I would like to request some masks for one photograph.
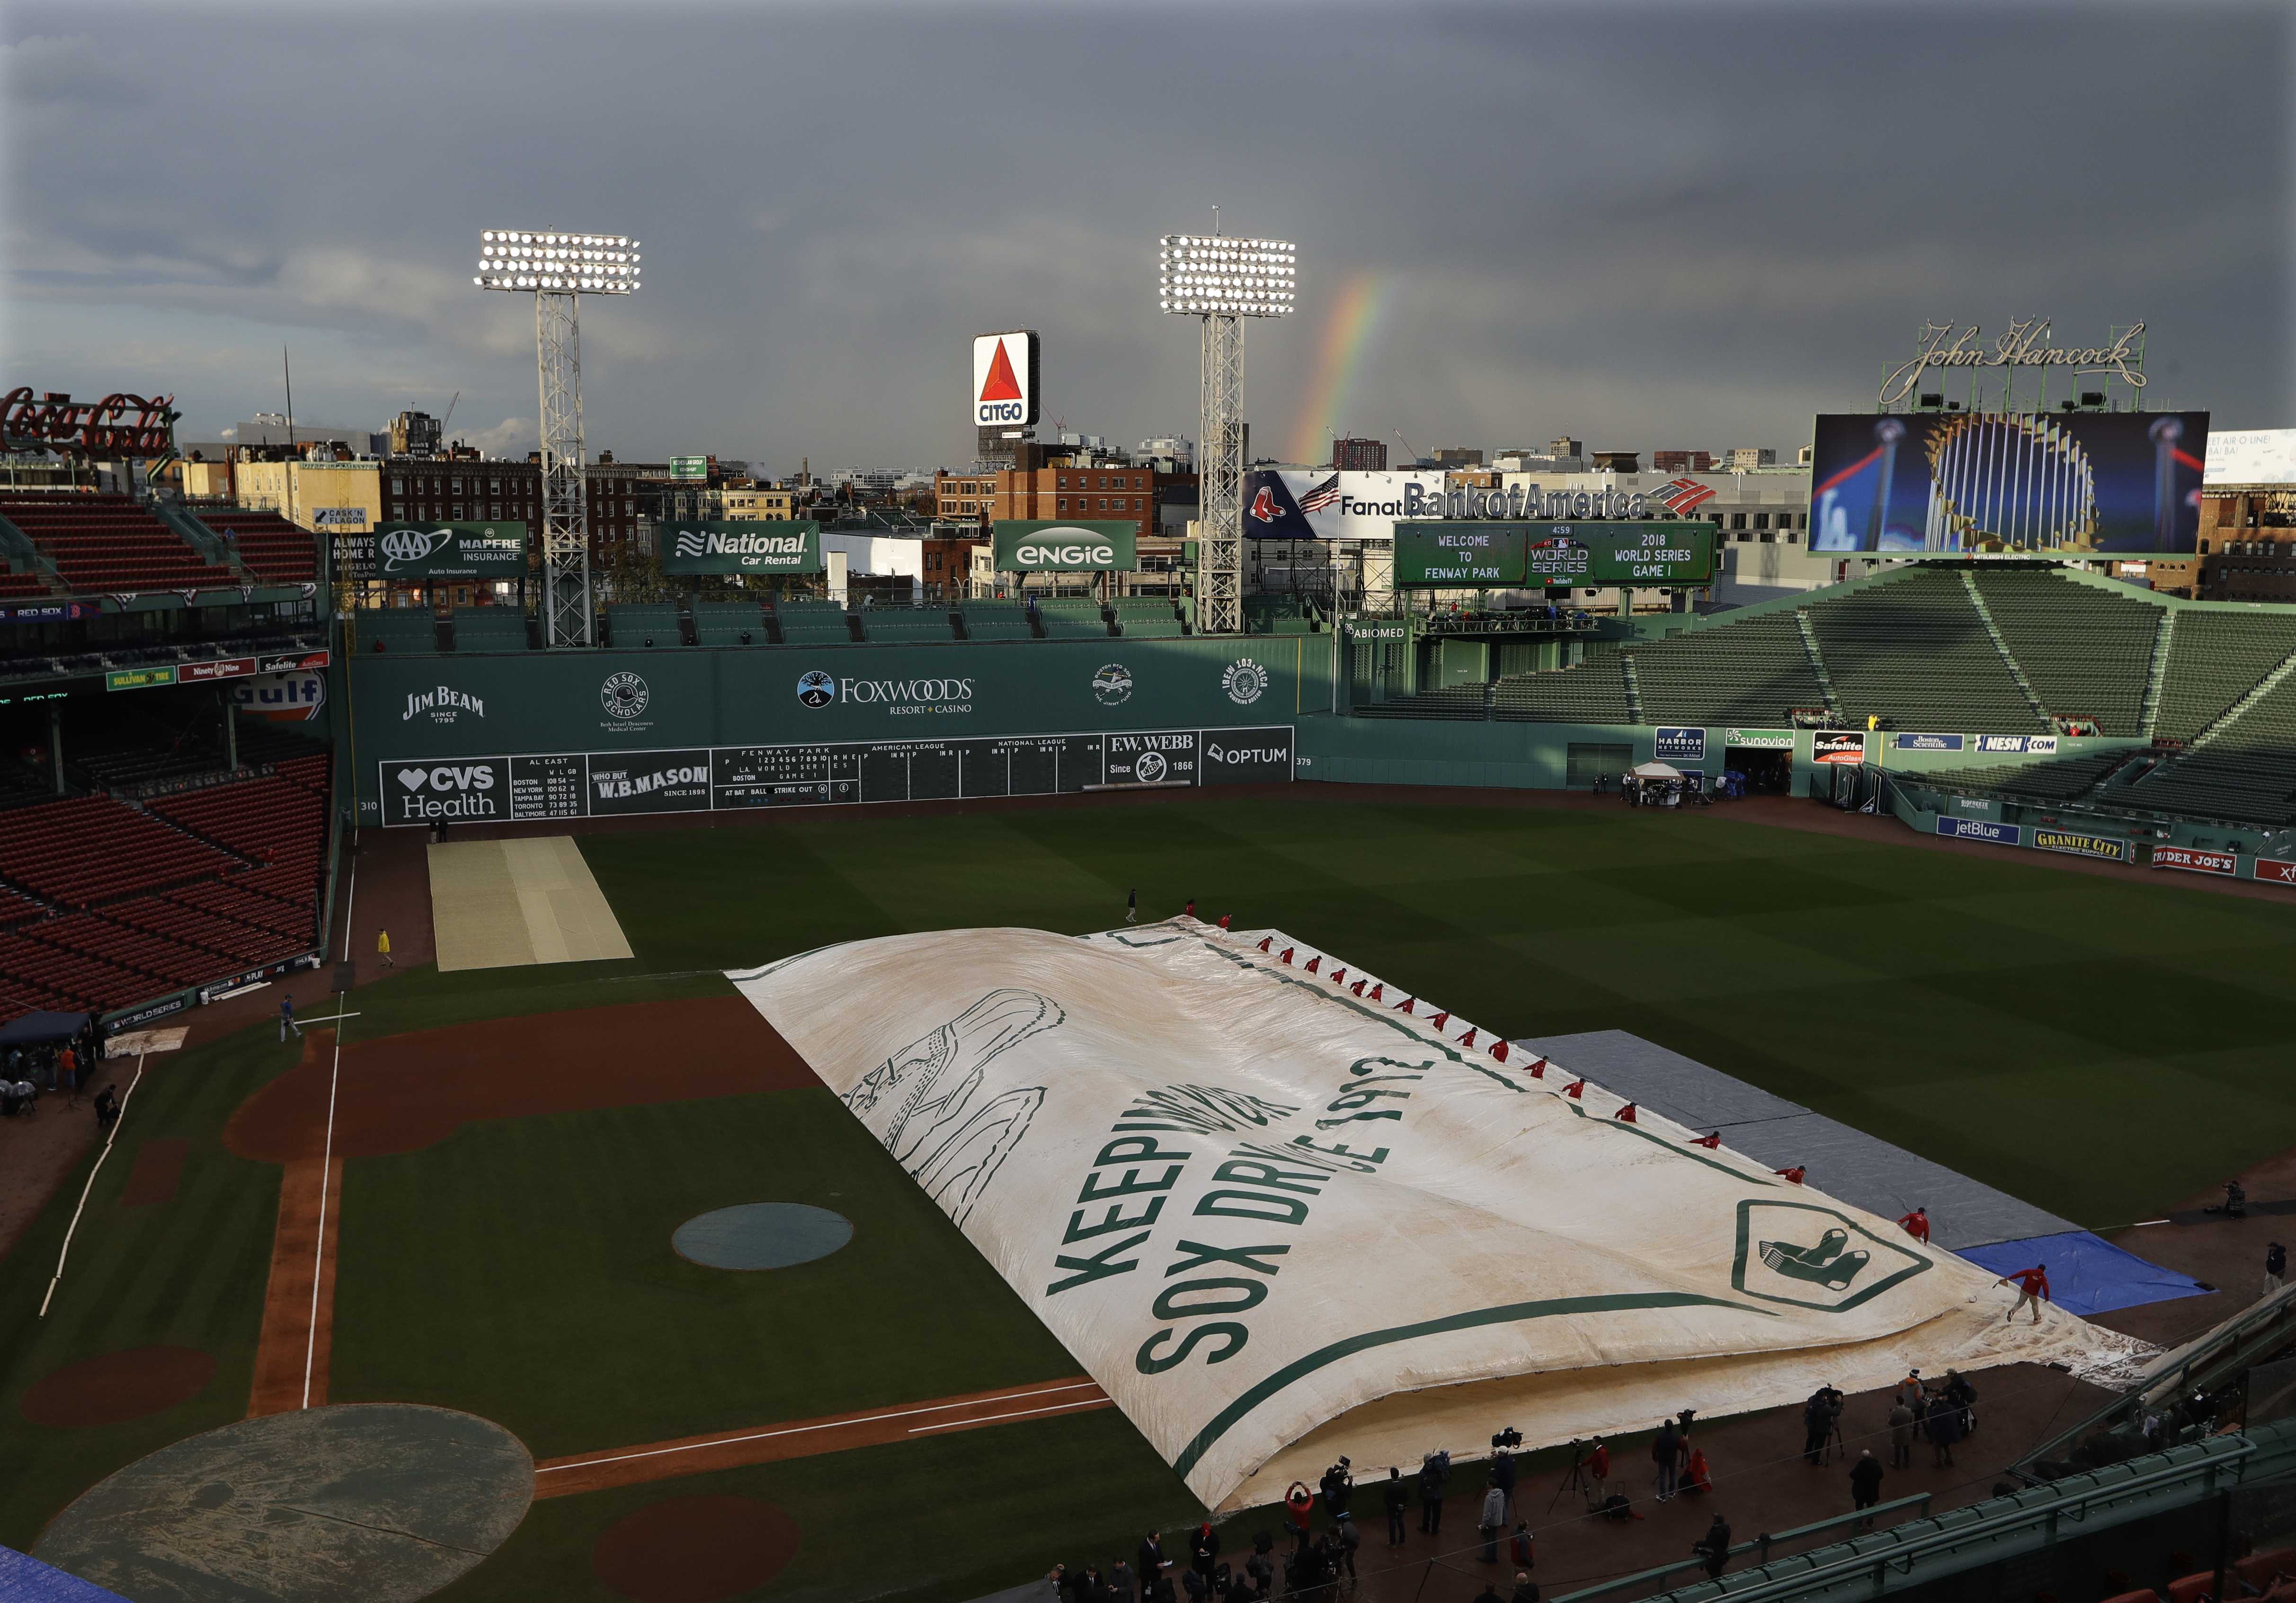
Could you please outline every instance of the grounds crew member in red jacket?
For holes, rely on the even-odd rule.
[[[2005,1322],[2013,1322],[2015,1313],[2030,1303],[2032,1306],[2032,1324],[2038,1325],[2040,1303],[2051,1300],[2045,1262],[2028,1270],[2005,1275],[1997,1281],[1997,1285],[2016,1284],[2021,1288],[2017,1301],[2005,1319]]]
[[[1896,1221],[1914,1238],[1925,1244],[1930,1240],[1931,1229],[1929,1219],[1924,1207],[1918,1206]]]

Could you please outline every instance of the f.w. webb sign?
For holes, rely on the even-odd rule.
[[[1130,571],[1137,567],[1136,525],[1128,521],[1015,521],[997,522],[993,533],[993,563],[998,572],[1048,571]]]

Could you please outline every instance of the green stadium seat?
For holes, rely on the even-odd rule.
[[[436,623],[429,607],[358,610],[353,612],[351,629],[356,651],[371,654],[378,649],[391,654],[435,654],[438,650]]]
[[[617,648],[642,647],[649,642],[656,648],[678,646],[683,641],[677,607],[671,604],[611,604],[606,607],[608,644]]]
[[[772,639],[760,605],[754,602],[696,602],[692,606],[697,641],[701,645],[720,646],[764,645]]]
[[[451,619],[452,646],[457,654],[476,652],[489,653],[523,652],[529,649],[529,624],[522,608],[488,606],[455,608]]]

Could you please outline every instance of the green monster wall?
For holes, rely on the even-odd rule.
[[[400,825],[855,801],[904,800],[1291,777],[1291,726],[1308,699],[1329,700],[1329,643],[1298,636],[1234,640],[1098,640],[1073,643],[627,651],[480,655],[356,655],[347,662],[359,822]]]

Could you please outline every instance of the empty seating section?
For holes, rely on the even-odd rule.
[[[0,878],[65,906],[77,908],[149,887],[219,875],[239,866],[226,855],[111,798],[90,795],[0,813]]]
[[[612,604],[606,606],[608,640],[615,648],[671,647],[681,645],[682,637],[676,606],[671,604]]]
[[[71,588],[87,591],[229,587],[239,582],[232,570],[206,563],[174,530],[124,496],[62,495],[0,497],[0,512],[48,556]]]
[[[523,610],[516,606],[488,606],[458,607],[452,615],[451,629],[455,653],[490,653],[521,652],[529,649],[529,638],[527,620]]]
[[[841,605],[829,601],[784,600],[775,604],[774,612],[783,643],[789,645],[818,645],[851,643],[853,637],[849,616]]]
[[[883,643],[926,643],[951,641],[955,637],[950,612],[941,609],[870,608],[859,615],[864,636],[866,640]]]
[[[960,609],[965,637],[973,641],[1004,641],[1029,640],[1036,637],[1033,624],[1023,609],[1015,603],[972,603]]]
[[[1038,601],[1036,610],[1046,639],[1108,638],[1111,630],[1098,602],[1081,598],[1050,598]]]
[[[2296,823],[2296,673],[2273,686],[2220,729],[2181,758],[2168,761],[2114,798],[2141,808],[2191,813],[2207,818],[2275,826]],[[2179,637],[2193,619],[2189,612],[2177,625]]]
[[[1792,612],[1767,613],[1623,649],[1633,656],[1645,721],[1653,724],[1781,725],[1792,709],[1824,706],[1825,698]]]
[[[428,654],[437,652],[437,632],[435,618],[428,607],[364,609],[352,614],[351,629],[356,650],[365,653],[377,652]]]
[[[2174,627],[2154,735],[2193,739],[2243,697],[2296,647],[2296,613],[2267,613],[2181,608]]]
[[[1120,597],[1112,602],[1111,608],[1121,633],[1128,637],[1150,638],[1177,638],[1185,632],[1171,600],[1155,597]]]
[[[1956,569],[1916,568],[1870,587],[1803,609],[1814,630],[1840,713],[1855,728],[1874,714],[1898,729],[2046,733],[2051,727],[2038,717],[2000,654]]]
[[[1945,788],[2041,802],[2067,802],[2083,796],[2131,757],[2131,749],[2123,748],[2062,760],[1912,772],[1904,777],[1908,784],[1934,783]]]
[[[275,736],[254,742],[277,761],[272,776],[228,782],[166,798],[143,812],[105,796],[75,798],[0,812],[0,1020],[39,1006],[97,1011],[116,1008],[307,951],[316,940],[326,859],[330,756],[309,742]]]
[[[12,599],[39,597],[52,593],[43,575],[34,571],[14,572],[0,565],[0,597]]]
[[[1354,710],[1357,716],[1473,719],[1481,721],[1486,716],[1486,686],[1479,684],[1420,693],[1386,702],[1361,704]]]
[[[274,583],[297,583],[316,580],[317,574],[315,536],[273,512],[236,510],[202,511],[196,514],[198,521],[227,542],[241,561],[258,580]]]
[[[2141,734],[2144,701],[2163,608],[2135,596],[2118,596],[2045,568],[1979,568],[1971,574],[2005,643],[2046,711],[2060,716],[2093,718],[2104,736],[2134,736]]]
[[[1502,677],[1492,686],[1492,718],[1505,721],[1548,721],[1593,723],[1625,723],[1632,721],[1622,661],[1616,654],[1595,656],[1573,668],[1547,672]]]
[[[768,644],[771,638],[763,609],[757,602],[695,602],[691,608],[698,644],[706,646],[732,646]]]

